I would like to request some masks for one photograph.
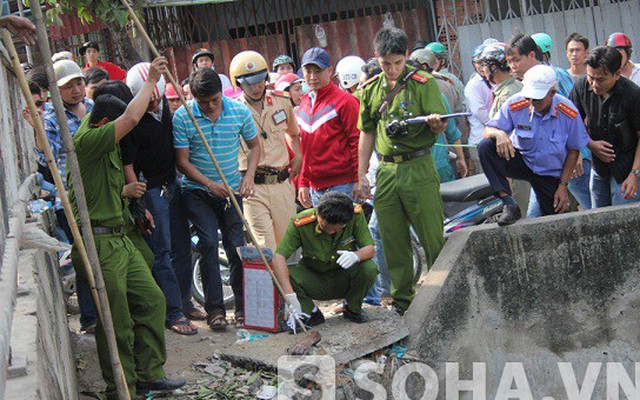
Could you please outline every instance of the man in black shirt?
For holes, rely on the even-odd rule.
[[[594,155],[590,184],[593,207],[602,207],[639,201],[638,192],[638,177],[640,177],[640,149],[638,137],[640,133],[640,87],[619,74],[622,58],[619,52],[614,47],[597,47],[590,52],[586,60],[587,68],[587,75],[577,79],[570,96],[586,123],[591,140],[588,147]]]
[[[192,319],[197,312],[191,301],[191,252],[190,233],[187,220],[182,211],[181,190],[176,175],[172,127],[172,117],[167,103],[164,99],[164,81],[160,81],[156,86],[146,113],[132,132],[121,144],[124,172],[127,183],[136,182],[141,173],[146,182],[145,202],[154,219],[155,228],[152,232],[150,242],[154,255],[153,276],[165,295],[167,306],[166,327],[179,334],[190,335],[197,333],[197,329],[185,317],[185,311]],[[145,83],[148,72],[148,63],[139,63],[132,67],[127,74],[127,84],[135,95]],[[206,316],[200,312],[200,320]]]

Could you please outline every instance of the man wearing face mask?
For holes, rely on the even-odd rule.
[[[556,74],[552,67],[544,65],[536,65],[528,70],[524,75],[522,91],[505,102],[494,119],[488,122],[483,134],[484,138],[478,146],[478,151],[484,171],[496,196],[504,202],[505,208],[498,221],[498,225],[507,225],[515,223],[521,216],[520,210],[512,196],[507,177],[528,181],[531,185],[539,203],[543,215],[566,212],[569,206],[567,187],[581,149],[587,145],[589,139],[579,113],[572,102],[557,93],[557,83]]]
[[[243,93],[238,99],[241,103],[246,104],[251,112],[261,145],[260,158],[254,179],[255,187],[253,196],[243,202],[244,211],[260,245],[274,250],[283,237],[291,218],[295,215],[295,189],[289,176],[298,176],[302,162],[298,127],[295,120],[292,106],[287,93],[267,90],[268,67],[264,58],[256,51],[243,51],[235,56],[230,65],[230,73],[233,86],[241,88]],[[247,169],[246,145],[239,153],[240,171],[244,173]],[[294,156],[290,162],[286,144],[293,150]]]

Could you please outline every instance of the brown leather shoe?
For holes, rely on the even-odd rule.
[[[517,220],[521,218],[521,209],[517,206],[509,205],[505,205],[501,214],[497,221],[497,225],[504,226],[514,224]]]

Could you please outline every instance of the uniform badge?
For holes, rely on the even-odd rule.
[[[563,103],[559,103],[556,107],[557,109],[572,119],[575,119],[579,113],[578,111],[571,107]]]
[[[266,96],[266,100],[269,106],[273,106],[273,100],[270,96]]]
[[[414,73],[411,77],[411,79],[416,81],[422,84],[424,84],[429,80],[429,76],[425,75],[417,74],[419,73]]]
[[[282,109],[279,110],[273,114],[272,118],[275,125],[278,125],[286,121],[287,120],[287,116],[284,110]]]
[[[523,99],[516,102],[510,104],[509,107],[511,111],[511,112],[515,112],[525,108],[529,106],[529,102],[525,99]]]
[[[531,131],[532,127],[531,126],[523,125],[517,125],[517,128],[518,130]]]
[[[355,237],[352,236],[340,242],[339,246],[342,247],[344,247],[354,242],[355,242]]]

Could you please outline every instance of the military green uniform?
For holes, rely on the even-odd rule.
[[[379,221],[382,243],[388,267],[394,305],[404,310],[408,308],[415,294],[413,286],[413,259],[409,228],[413,226],[425,251],[429,267],[434,262],[444,243],[443,232],[443,208],[439,190],[440,183],[432,155],[428,154],[402,162],[381,162],[377,171],[374,205]],[[441,94],[435,79],[425,72],[416,72],[406,85],[396,96],[378,120],[376,116],[381,104],[391,90],[384,72],[363,88],[358,127],[365,134],[375,133],[375,149],[380,156],[390,156],[412,153],[433,146],[437,137],[429,128],[428,124],[408,125],[408,134],[392,138],[388,137],[384,126],[395,120],[436,113],[445,114],[446,110]],[[406,66],[401,79],[410,69]]]
[[[165,376],[163,368],[166,358],[164,327],[166,304],[162,293],[151,274],[151,270],[129,237],[122,233],[94,234],[97,251],[109,301],[120,359],[132,398],[135,397],[136,382],[157,380]],[[125,204],[120,196],[125,180],[118,146],[115,140],[115,121],[98,128],[89,128],[87,116],[73,138],[83,181],[92,227],[122,228],[125,224]],[[101,370],[107,385],[107,397],[117,399],[116,391],[106,338],[102,324],[97,323],[96,340]],[[77,217],[77,207],[73,185],[69,183],[70,197]],[[82,265],[79,255],[75,246],[72,255],[74,265]]]
[[[360,313],[363,299],[374,284],[379,270],[373,259],[358,263],[347,269],[343,269],[336,262],[339,257],[337,250],[354,251],[374,243],[367,226],[366,220],[360,206],[356,206],[354,217],[341,231],[331,235],[321,230],[318,224],[315,208],[308,209],[296,215],[290,223],[282,240],[275,251],[286,258],[302,247],[302,258],[296,266],[289,267],[290,282],[301,304],[302,312],[310,315],[314,307],[313,300],[322,300],[345,299],[349,310],[354,313]]]

